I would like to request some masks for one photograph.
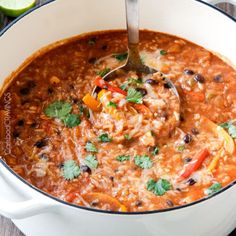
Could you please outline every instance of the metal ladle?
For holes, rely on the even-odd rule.
[[[129,71],[133,71],[139,74],[149,75],[158,72],[158,71],[143,64],[140,58],[139,51],[139,0],[125,0],[126,2],[126,17],[128,36],[128,56],[127,60],[125,64],[112,70],[103,77],[103,79],[107,81],[112,80],[113,80],[118,77],[117,76],[116,71],[121,70],[128,73]],[[179,101],[179,95],[177,90],[175,86],[171,80],[167,78],[161,73],[163,76],[163,78],[178,99]],[[101,90],[99,87],[95,87],[92,94],[96,95]]]

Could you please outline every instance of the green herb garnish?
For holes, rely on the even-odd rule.
[[[73,160],[68,160],[64,162],[63,169],[62,168],[63,173],[63,177],[67,180],[72,180],[80,175],[80,169],[76,162]]]
[[[107,107],[110,107],[117,108],[117,104],[113,102],[109,101],[109,104],[108,102]]]
[[[80,110],[80,115],[83,115],[87,117],[88,118],[90,118],[90,114],[88,109],[81,104],[78,104],[79,112]]]
[[[156,182],[152,179],[150,179],[147,183],[146,188],[147,186],[147,190],[153,192],[155,195],[160,196],[164,195],[167,191],[171,189],[172,187],[171,183],[168,180],[164,179],[160,179]]]
[[[92,38],[88,40],[88,44],[91,45],[95,45],[96,41],[96,38]]]
[[[44,111],[45,115],[52,118],[58,118],[60,119],[64,117],[70,113],[72,109],[72,105],[64,101],[56,101],[51,104],[47,106],[47,107]]]
[[[162,55],[166,55],[167,53],[168,52],[164,50],[160,50],[160,54]]]
[[[129,84],[127,82],[123,84],[120,86],[120,89],[125,90],[127,89]]]
[[[93,143],[89,142],[87,142],[85,147],[86,151],[91,152],[95,152],[93,153],[98,152],[98,151],[96,147]]]
[[[143,82],[142,78],[136,78],[138,79],[134,78],[130,77],[132,78],[128,78],[128,84],[131,85],[143,84]]]
[[[122,61],[127,59],[128,54],[126,51],[125,53],[117,54],[113,56],[119,61]]]
[[[130,155],[121,155],[117,157],[116,156],[116,160],[121,162],[130,160]]]
[[[126,134],[125,133],[124,138],[129,141],[130,140],[133,138],[128,135],[130,134]]]
[[[72,128],[79,125],[81,123],[80,116],[76,114],[69,114],[67,115],[65,116],[67,117],[62,118],[62,120],[64,123],[66,127],[71,128]]]
[[[96,169],[98,165],[98,162],[95,156],[93,155],[89,155],[85,158],[84,163],[91,169]]]
[[[97,72],[97,76],[98,75],[102,77],[103,77],[108,73],[110,72],[110,68],[106,68],[102,70]]]
[[[134,157],[135,163],[135,164],[143,169],[150,169],[152,166],[152,161],[149,156],[145,155],[141,156],[138,155]]]
[[[228,133],[230,134],[233,139],[236,139],[236,126],[234,124],[236,121],[236,119],[232,120],[228,122],[220,124],[221,127],[227,129]]]
[[[179,152],[183,152],[185,148],[185,145],[179,145],[178,147],[177,145],[177,149]]]
[[[156,145],[156,147],[153,147],[152,154],[153,155],[157,155],[159,153],[159,149]]]
[[[110,138],[109,135],[106,133],[102,134],[98,137],[99,142],[100,141],[103,142],[111,142],[112,140],[111,136]]]
[[[128,92],[126,99],[128,102],[134,102],[132,103],[142,104],[142,101],[143,97],[141,93],[135,89],[134,88],[130,88],[129,87]]]
[[[213,184],[206,190],[206,193],[209,195],[211,195],[219,191],[222,187],[222,185],[218,182]]]

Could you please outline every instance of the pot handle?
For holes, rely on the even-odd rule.
[[[15,219],[21,219],[25,218],[45,212],[52,208],[60,204],[48,198],[38,193],[30,194],[32,191],[32,189],[24,183],[11,172],[8,168],[5,162],[0,158],[0,180],[1,184],[0,195],[0,214],[8,218]],[[3,194],[1,191],[9,195],[14,195],[15,198],[20,193],[16,191],[21,187],[26,190],[26,196],[23,197],[29,200],[17,201],[11,200],[3,198]],[[10,194],[10,191],[14,191],[13,194]]]
[[[234,5],[236,5],[236,0],[202,0],[208,3],[213,4],[213,5],[219,3],[230,3]]]

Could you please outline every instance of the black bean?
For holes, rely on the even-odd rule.
[[[36,83],[33,81],[28,81],[27,83],[27,87],[32,88],[36,87]]]
[[[177,191],[182,192],[182,189],[180,188],[176,188]]]
[[[86,172],[90,174],[91,173],[91,169],[86,165],[81,165],[80,168],[81,172]]]
[[[191,186],[195,184],[196,182],[197,181],[192,178],[190,178],[189,180],[188,178],[187,184],[188,182],[189,186]]]
[[[142,201],[141,200],[137,200],[136,202],[135,200],[135,206],[138,207],[142,206]]]
[[[45,161],[49,160],[49,158],[47,154],[45,153],[43,153],[39,155],[39,158],[43,160],[47,160]]]
[[[37,148],[41,148],[47,145],[47,143],[45,139],[42,139],[38,141],[33,145],[36,146]]]
[[[13,132],[13,138],[15,138],[15,139],[19,137],[20,136],[20,132],[16,130],[14,131]]]
[[[114,177],[112,176],[110,176],[109,179],[113,182],[114,181]]]
[[[64,167],[64,163],[61,163],[57,166],[61,169]]]
[[[92,57],[88,59],[88,63],[93,64],[95,63],[97,59],[94,57]]]
[[[193,159],[189,157],[185,157],[187,158],[184,158],[184,162],[187,163],[191,162],[192,160]]]
[[[99,200],[97,199],[94,200],[89,204],[94,207],[98,205],[99,204]]]
[[[72,98],[73,103],[76,104],[79,102],[79,99],[75,98]]]
[[[174,204],[171,200],[167,199],[166,202],[169,207],[173,207],[174,205]]]
[[[33,128],[34,128],[38,125],[36,124],[38,123],[35,122],[31,123],[30,127]]]
[[[52,94],[54,92],[52,88],[48,88],[47,92],[49,93],[47,94]]]
[[[70,90],[74,90],[75,88],[73,84],[70,84],[69,87]]]
[[[189,75],[194,75],[195,74],[194,71],[193,71],[189,69],[185,69],[184,72],[184,74]]]
[[[164,88],[168,89],[172,88],[172,85],[170,83],[166,82],[165,84],[164,82]]]
[[[183,141],[187,144],[191,142],[192,140],[192,136],[190,134],[186,134],[183,139]]]
[[[145,96],[147,94],[147,90],[143,88],[136,88],[136,91],[140,92],[142,95],[143,96]]]
[[[107,45],[103,45],[101,48],[103,50],[105,50],[109,47]]]
[[[148,79],[144,82],[149,84],[152,85],[157,85],[158,83],[158,81],[156,80],[150,79]]]
[[[205,81],[205,77],[204,79],[203,75],[199,74],[197,74],[194,76],[194,80],[200,83],[204,83]]]
[[[221,75],[217,75],[213,78],[214,82],[220,83],[221,81],[222,83],[222,76]]]
[[[192,128],[191,131],[193,135],[198,135],[199,134],[199,130],[196,128]]]
[[[180,114],[180,120],[181,122],[185,121],[184,116],[183,118],[183,114]]]
[[[25,88],[21,88],[19,92],[20,92],[21,95],[28,95],[30,93],[30,89],[27,87],[23,87]]]
[[[18,126],[23,126],[24,124],[24,120],[22,119],[20,119],[17,123]]]

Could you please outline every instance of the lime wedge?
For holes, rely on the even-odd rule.
[[[35,5],[36,0],[0,0],[0,11],[6,15],[8,16],[15,17],[19,16],[20,15],[31,8]]]

